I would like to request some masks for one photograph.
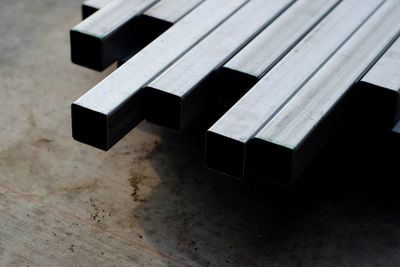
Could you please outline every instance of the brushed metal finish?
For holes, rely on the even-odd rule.
[[[387,130],[391,129],[400,118],[400,39],[398,39],[379,60],[365,76],[363,77],[359,86],[360,101],[361,107],[361,118],[364,120],[368,120],[368,125],[374,130],[378,131],[383,129]]]
[[[99,71],[102,71],[115,62],[127,55],[135,51],[139,50],[141,45],[138,41],[137,36],[146,36],[146,34],[152,35],[157,33],[165,28],[170,26],[146,16],[142,16],[142,13],[160,0],[115,0],[74,27],[70,30],[71,60],[75,64]],[[146,26],[153,24],[153,27]]]
[[[144,47],[152,41],[162,33],[160,30],[164,31],[174,24],[203,2],[205,0],[162,0],[156,4],[144,13],[145,17],[157,19],[155,23],[150,20],[146,25],[138,25],[139,28],[144,28],[151,29],[155,27],[154,24],[159,24],[165,25],[162,27],[158,27],[158,30],[150,30],[150,32],[155,32],[152,34],[146,34],[139,37],[140,41],[137,47],[140,49]],[[136,53],[138,49],[135,49],[133,52],[128,54],[124,58],[119,59],[118,64],[118,68],[125,63]]]
[[[400,91],[400,39],[398,39],[378,61],[367,73],[362,79],[362,81],[368,83],[373,84],[386,89],[391,90],[398,92]]]
[[[247,167],[249,175],[270,180],[287,185],[293,183],[320,151],[348,122],[348,111],[355,102],[345,101],[351,92],[353,87],[386,50],[397,38],[400,33],[400,2],[396,0],[389,0],[384,4],[318,72],[313,78],[306,83],[303,87],[263,128],[248,144]]]
[[[144,12],[144,15],[168,22],[175,23],[193,9],[203,2],[205,0],[161,0],[150,8]],[[88,10],[82,18],[85,18],[102,8],[115,0],[88,0],[83,3],[83,8]]]
[[[147,9],[160,0],[114,0],[114,1],[105,6],[105,7],[97,12],[95,16],[91,16],[77,25],[78,26],[73,27],[72,30],[93,36],[102,39],[106,37],[115,30],[119,27],[133,18],[143,13]]]
[[[252,0],[203,40],[195,47],[151,83],[148,85],[149,93],[149,108],[145,118],[152,122],[172,129],[178,131],[185,129],[188,125],[191,122],[205,111],[210,108],[211,103],[210,99],[210,88],[207,84],[211,74],[226,62],[268,25],[288,7],[295,1],[292,0]]]
[[[86,0],[82,5],[82,18],[85,19],[96,12],[100,9],[106,6],[106,5],[110,3],[115,0]]]
[[[79,141],[101,149],[107,150],[126,134],[144,118],[145,101],[142,89],[151,81],[193,47],[245,4],[249,0],[232,0],[227,2],[223,0],[207,0],[133,57],[126,63],[72,104],[72,125],[73,137]]]
[[[135,12],[141,2],[129,0],[115,0],[102,8],[102,11],[86,19],[71,30],[71,58],[74,63],[96,70],[102,71],[113,63],[123,59],[136,53],[168,29],[180,19],[205,0],[151,0],[153,3],[142,10]]]
[[[100,9],[104,7],[108,4],[115,0],[87,0],[85,1],[84,1],[83,5],[91,7],[96,9]]]
[[[218,88],[220,101],[223,106],[227,107],[231,106],[238,100],[275,65],[307,34],[342,0],[329,0],[325,1],[303,0],[295,3],[264,30],[236,55],[226,63],[222,69],[218,73],[216,79],[222,83]]]
[[[172,24],[176,23],[178,21],[189,12],[195,8],[205,0],[162,0],[157,3],[151,8],[145,12],[145,15],[169,22]]]
[[[267,74],[217,122],[207,131],[206,140],[206,162],[207,166],[238,178],[244,178],[245,150],[245,145],[279,109],[283,105],[315,74],[318,70],[365,22],[380,6],[385,1],[379,0],[367,0],[361,6],[359,0],[344,0],[326,17]]]

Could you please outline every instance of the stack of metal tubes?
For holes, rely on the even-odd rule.
[[[195,0],[87,0],[82,7],[84,20],[71,30],[71,59],[76,64],[100,71],[119,61],[121,66],[71,105],[73,138],[78,141],[107,151],[143,120],[180,132],[209,112],[223,112],[205,134],[205,162],[208,167],[239,179],[264,179],[284,185],[292,185],[326,146],[343,131],[348,131],[356,121],[368,119],[368,127],[378,131],[400,132],[400,125],[396,125],[400,118],[400,0]]]

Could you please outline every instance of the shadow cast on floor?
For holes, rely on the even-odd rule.
[[[397,168],[398,157],[395,152],[399,150],[400,144],[388,134],[373,134],[360,138],[360,134],[343,136],[327,147],[294,186],[287,188],[261,181],[237,181],[206,169],[203,163],[204,124],[199,123],[181,134],[162,131],[163,141],[147,156],[162,181],[152,192],[151,196],[134,210],[135,217],[149,230],[146,237],[159,244],[167,251],[178,251],[182,257],[202,266],[396,266],[400,261],[400,255],[394,252],[400,248],[400,210],[398,189],[400,184]],[[155,233],[162,227],[164,235],[161,237]]]

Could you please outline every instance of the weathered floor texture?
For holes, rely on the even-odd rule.
[[[253,181],[242,183],[207,170],[203,165],[202,136],[192,129],[180,135],[143,123],[110,151],[106,153],[75,142],[71,139],[70,118],[70,104],[113,70],[98,73],[71,64],[69,58],[69,29],[80,20],[80,0],[0,0],[0,266],[308,266],[400,266],[400,213],[397,166],[399,157],[376,153],[396,148],[393,144],[375,144],[374,153],[368,148],[356,154],[357,144],[341,145],[327,150],[294,188],[288,189]]]

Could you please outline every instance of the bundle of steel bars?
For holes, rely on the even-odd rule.
[[[351,125],[364,120],[375,130],[400,132],[400,89],[400,0],[394,0],[199,0],[88,0],[83,4],[82,11],[84,20],[71,30],[71,56],[74,63],[96,70],[101,71],[117,61],[124,63],[110,75],[73,103],[71,108],[73,137],[78,141],[103,150],[108,150],[143,120],[178,131],[183,131],[192,123],[209,112],[224,113],[206,132],[205,161],[208,167],[239,179],[255,178],[267,180],[284,185],[290,185],[300,176],[326,145],[342,132],[352,129]]]

